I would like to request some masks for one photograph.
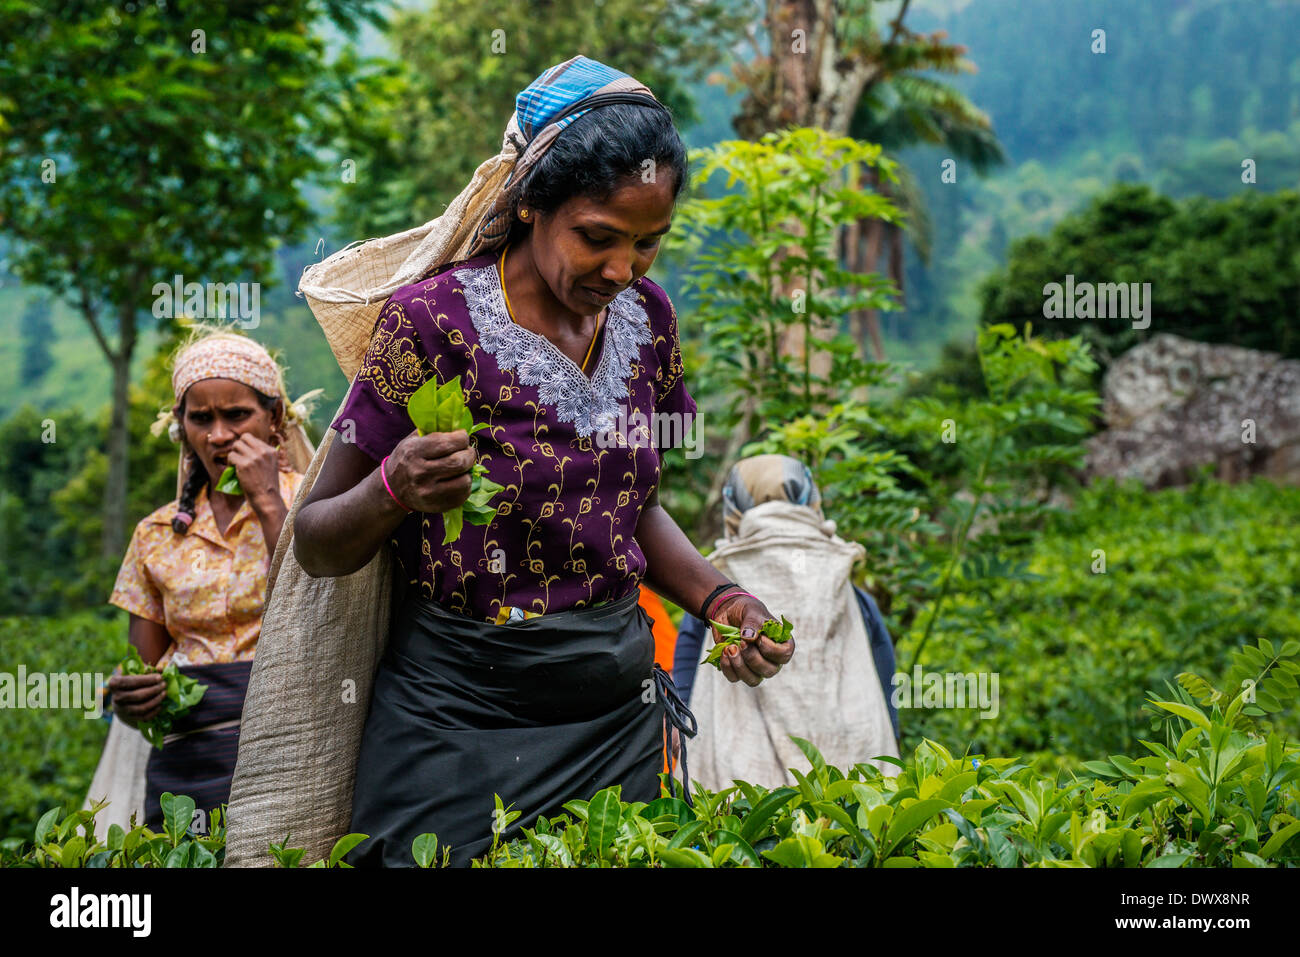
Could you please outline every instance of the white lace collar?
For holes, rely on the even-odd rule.
[[[642,345],[653,342],[648,316],[639,301],[635,284],[622,291],[609,303],[599,361],[590,379],[552,341],[514,322],[509,316],[495,262],[479,267],[465,267],[453,273],[464,289],[470,316],[485,351],[495,356],[499,370],[506,371],[518,367],[518,378],[525,384],[538,386],[541,402],[555,407],[559,421],[572,423],[581,437],[614,428],[621,402],[629,393],[627,382]]]

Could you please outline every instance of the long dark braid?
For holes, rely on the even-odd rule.
[[[196,510],[195,501],[199,492],[209,483],[209,477],[196,451],[190,448],[188,459],[188,473],[178,501],[177,515],[173,518],[172,527],[177,534],[186,534],[195,517]],[[280,397],[264,394],[254,388],[259,404],[273,414]],[[182,397],[177,414],[178,421],[183,421],[184,413],[184,397]]]
[[[196,451],[191,449],[188,456],[188,473],[178,503],[177,516],[173,518],[172,527],[177,534],[186,534],[195,516],[195,501],[199,492],[208,484],[209,477]]]

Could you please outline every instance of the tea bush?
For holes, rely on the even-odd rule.
[[[1300,639],[1276,645],[1266,639],[1237,651],[1220,686],[1185,671],[1164,697],[1150,696],[1144,708],[1160,740],[1140,741],[1146,754],[1086,762],[1082,771],[1043,774],[1015,759],[958,755],[928,739],[920,743],[895,777],[885,777],[874,765],[858,764],[846,772],[827,764],[812,743],[794,738],[810,763],[807,773],[791,769],[798,786],[769,789],[740,781],[717,793],[696,785],[693,805],[680,798],[680,787],[649,803],[623,803],[617,786],[568,803],[554,820],[539,818],[531,828],[514,827],[520,814],[495,801],[493,845],[475,867],[1296,867],[1300,859],[1300,749],[1268,720],[1300,698]],[[60,817],[53,808],[36,825],[31,846],[13,839],[0,843],[0,863],[21,867],[217,867],[224,853],[224,828],[219,813],[208,836],[190,838],[185,832],[195,808],[192,799],[164,794],[164,833],[112,826],[103,842],[94,833],[95,809]],[[422,868],[448,862],[435,834],[424,834],[413,841],[413,857]],[[367,836],[349,833],[315,867],[346,867],[342,857]],[[304,852],[285,843],[267,848],[279,867],[299,867]]]
[[[88,789],[107,734],[108,720],[86,720],[81,710],[0,708],[0,796],[0,837],[30,836],[32,811],[73,799],[80,800]],[[115,612],[110,619],[96,612],[80,612],[60,618],[30,617],[0,617],[0,672],[16,676],[21,664],[27,673],[76,672],[100,673],[106,681],[127,647],[126,616]]]
[[[970,742],[973,750],[1063,760],[1097,751],[1131,753],[1146,728],[1134,690],[1159,686],[1182,669],[1208,673],[1222,672],[1233,649],[1261,636],[1284,639],[1300,635],[1300,551],[1294,547],[1294,529],[1300,526],[1300,489],[1280,487],[1262,479],[1236,487],[1205,480],[1187,488],[1147,492],[1135,484],[1097,483],[1080,493],[1070,510],[1053,514],[1033,540],[1013,556],[1040,578],[1031,582],[992,579],[954,599],[940,622],[920,666],[931,672],[998,672],[1000,705],[997,717],[981,720],[975,710],[900,710],[900,730],[909,748],[924,738]],[[1293,735],[1300,733],[1300,721],[1292,711],[1279,725]],[[1097,551],[1104,550],[1105,572],[1096,572]]]

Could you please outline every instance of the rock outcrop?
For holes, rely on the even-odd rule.
[[[1260,474],[1282,483],[1300,485],[1300,361],[1285,359],[1278,354],[1225,345],[1201,343],[1161,333],[1119,357],[1110,367],[1103,382],[1103,410],[1108,428],[1088,441],[1087,476],[1135,477],[1151,489],[1187,483],[1203,464],[1214,464],[1217,478],[1237,482]]]

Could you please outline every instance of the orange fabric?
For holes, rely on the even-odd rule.
[[[658,596],[644,585],[640,585],[639,604],[652,620],[652,630],[655,646],[655,662],[671,675],[673,667],[677,630]],[[664,753],[665,761],[662,770],[671,774],[676,762],[668,759],[671,753],[665,741]]]
[[[640,585],[639,604],[653,621],[652,629],[655,645],[655,662],[671,675],[673,666],[677,629],[673,624],[662,602],[656,594],[645,586]]]

